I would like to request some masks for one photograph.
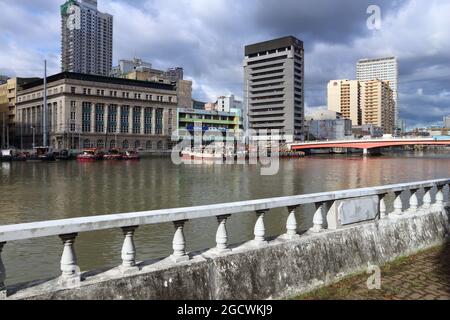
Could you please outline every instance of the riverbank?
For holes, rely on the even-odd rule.
[[[294,300],[450,300],[450,242],[446,244],[422,251],[414,255],[399,258],[392,262],[385,265],[381,268],[381,289],[368,290],[367,285],[367,279],[372,274],[361,273],[350,276],[332,285],[318,289],[308,293],[292,298]]]

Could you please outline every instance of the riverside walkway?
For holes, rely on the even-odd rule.
[[[411,256],[401,258],[391,263],[389,263],[381,268],[381,288],[378,290],[369,290],[366,283],[368,275],[362,274],[351,276],[330,286],[318,289],[297,298],[304,300],[343,300],[341,299],[350,300],[450,300],[450,243],[423,251]]]

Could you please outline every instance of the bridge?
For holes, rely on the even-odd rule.
[[[298,142],[289,144],[288,146],[291,151],[297,151],[313,149],[336,148],[343,148],[362,149],[365,155],[371,149],[376,149],[386,147],[416,145],[430,145],[450,146],[450,136],[447,140],[432,138],[403,138],[381,139],[370,139],[348,140],[319,141],[307,142]]]
[[[335,282],[344,276],[367,270],[367,265],[382,265],[395,259],[445,242],[450,234],[449,211],[447,197],[450,178],[318,193],[182,208],[87,217],[0,226],[0,300],[33,299],[161,299],[199,300],[262,299],[293,296]],[[7,270],[1,259],[8,259],[10,243],[16,242],[19,247],[43,237],[50,237],[61,242],[60,274],[54,278],[19,284],[8,284]],[[121,258],[121,264],[92,271],[81,272],[75,250],[75,241],[80,233],[95,232],[109,229],[121,233],[123,241],[122,250],[118,249],[117,256]],[[158,259],[139,261],[136,256],[140,248],[133,242],[139,226],[173,223],[172,255]],[[188,252],[189,242],[183,231],[186,223],[199,224],[205,218],[217,218],[217,232],[209,235],[215,240],[215,247]],[[230,244],[226,221],[235,218],[238,225],[244,214],[255,219],[253,237],[242,243]],[[275,236],[269,235],[265,228],[269,221],[285,221],[282,233]],[[23,264],[34,264],[33,256],[20,258]],[[297,219],[301,212],[306,229],[301,229]],[[90,239],[93,249],[104,238]],[[37,249],[41,256],[40,262],[45,261],[45,248]],[[276,219],[267,219],[267,215],[275,215]],[[279,208],[285,212],[272,211]],[[58,254],[47,251],[47,255]],[[306,215],[307,208],[313,209]]]

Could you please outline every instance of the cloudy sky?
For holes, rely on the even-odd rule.
[[[438,124],[444,115],[450,114],[450,1],[446,0],[338,0],[109,0],[99,0],[99,9],[114,15],[114,60],[138,56],[160,68],[175,66],[184,66],[186,78],[194,80],[194,99],[212,100],[219,95],[233,93],[242,98],[243,92],[243,73],[242,64],[244,45],[292,34],[305,42],[305,94],[307,111],[326,106],[326,84],[331,79],[355,79],[355,64],[358,59],[394,55],[398,57],[400,68],[399,90],[400,98],[400,117],[406,120],[408,127]],[[42,62],[44,58],[49,60],[49,73],[58,73],[60,66],[60,24],[59,7],[64,0],[0,0],[0,74],[24,76],[38,76],[42,74]],[[369,17],[366,9],[372,4],[381,7],[381,30],[369,30],[366,22]]]

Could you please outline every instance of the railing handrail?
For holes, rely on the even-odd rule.
[[[312,141],[296,142],[288,144],[290,145],[297,145],[318,144],[341,143],[365,142],[369,143],[372,142],[392,142],[403,141],[401,142],[410,141],[437,141],[433,138],[412,138],[409,137],[405,138],[386,138],[356,139],[334,140],[318,140]],[[440,140],[443,141],[447,141],[445,140]]]
[[[149,211],[94,216],[66,219],[7,225],[0,226],[0,243],[5,242],[59,235],[119,228],[171,222],[187,220],[256,211],[260,211],[283,207],[290,207],[308,204],[384,194],[392,192],[450,184],[450,178],[441,179],[363,188],[334,191],[301,195],[245,201],[179,208],[164,209]]]

